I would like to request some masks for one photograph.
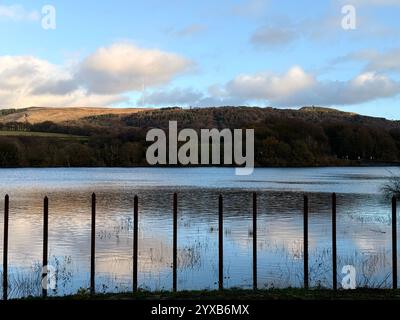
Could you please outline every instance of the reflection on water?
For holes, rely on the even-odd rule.
[[[301,286],[303,274],[302,193],[307,192],[310,197],[310,279],[313,286],[331,286],[332,277],[331,256],[330,192],[338,192],[338,271],[344,264],[356,265],[358,285],[390,286],[391,259],[390,242],[390,203],[385,202],[379,192],[380,187],[391,173],[385,168],[257,169],[253,175],[245,178],[234,176],[234,169],[160,169],[28,169],[0,170],[1,194],[10,194],[10,227],[9,256],[11,293],[13,297],[40,293],[40,265],[42,250],[42,202],[45,195],[50,198],[49,239],[50,263],[57,268],[57,290],[51,294],[69,294],[89,286],[90,255],[90,195],[95,190],[98,199],[96,257],[97,291],[128,291],[132,284],[132,217],[133,195],[139,195],[140,222],[139,227],[139,285],[147,289],[170,289],[172,284],[172,194],[179,192],[179,256],[178,289],[217,289],[218,269],[218,221],[217,212],[218,194],[224,194],[225,278],[227,286],[250,288],[252,283],[252,244],[251,193],[255,191],[259,193],[258,260],[259,287],[276,287]]]

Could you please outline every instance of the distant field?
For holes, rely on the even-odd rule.
[[[82,136],[73,135],[54,133],[38,132],[20,131],[0,131],[0,137],[47,137],[63,139],[70,139],[83,140],[88,138],[84,136]]]

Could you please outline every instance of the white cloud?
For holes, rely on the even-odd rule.
[[[267,26],[263,26],[257,29],[251,37],[251,42],[257,46],[268,47],[274,47],[286,45],[292,42],[297,39],[299,35],[294,28],[287,27],[281,26],[273,26],[269,25]]]
[[[123,43],[101,48],[84,60],[80,67],[78,77],[80,81],[84,83],[90,92],[97,93],[118,94],[129,91],[141,90],[144,84],[147,86],[155,86],[165,84],[169,82],[178,75],[188,71],[193,62],[173,53],[165,52],[155,49],[145,49],[129,44]]]
[[[133,91],[141,91],[144,82],[148,88],[166,84],[179,74],[187,70],[191,63],[187,60],[177,55],[156,50],[143,49],[127,44],[117,44],[104,48],[98,50],[83,61],[73,66],[66,67],[53,64],[45,60],[30,56],[0,56],[0,108],[40,106],[105,106],[115,103],[128,100],[125,95]]]
[[[397,96],[400,92],[400,83],[385,72],[390,71],[399,71],[398,49],[383,53],[367,51],[340,58],[344,61],[358,59],[365,62],[366,66],[363,72],[348,80],[320,80],[316,75],[307,72],[299,66],[294,66],[283,73],[261,72],[250,74],[241,74],[224,84],[219,84],[209,87],[207,93],[191,88],[180,88],[168,89],[168,85],[174,77],[186,71],[191,65],[190,61],[175,54],[156,50],[143,49],[129,44],[116,44],[106,48],[101,48],[82,61],[68,66],[56,65],[44,60],[30,56],[0,56],[0,104],[2,108],[40,106],[104,106],[128,100],[127,95],[132,92],[142,92],[144,81],[149,92],[144,98],[147,104],[162,106],[175,105],[204,106],[266,104],[275,106],[330,105],[345,105],[358,104],[378,99]],[[160,85],[166,85],[165,89]]]
[[[254,100],[263,101],[275,106],[298,106],[315,104],[316,105],[346,105],[357,104],[382,98],[392,97],[400,94],[400,83],[376,72],[365,72],[347,81],[320,81],[314,75],[306,73],[301,67],[293,67],[287,73],[280,75],[276,75],[269,73],[262,73],[238,76],[226,85],[226,90],[231,97],[242,98],[249,100]]]
[[[286,72],[281,74],[276,74],[269,72],[261,72],[253,74],[243,74],[239,75],[224,85],[216,85],[210,86],[207,93],[200,92],[190,88],[177,88],[170,90],[159,90],[151,93],[145,97],[147,104],[162,106],[168,106],[172,105],[202,107],[215,106],[262,105],[269,105],[277,107],[298,107],[306,105],[320,105],[335,106],[359,104],[383,98],[395,97],[400,94],[400,83],[382,74],[370,71],[361,73],[352,79],[340,81],[328,80],[320,80],[314,75],[306,72],[299,66],[294,66]]]
[[[306,73],[298,66],[294,66],[284,74],[280,75],[275,75],[267,72],[249,75],[240,75],[238,76],[227,84],[227,90],[232,95],[236,95],[250,99],[265,99],[277,101],[285,97],[291,96],[315,86],[316,81],[313,76]]]
[[[81,88],[74,82],[73,75],[67,70],[62,67],[52,64],[44,60],[29,56],[0,56],[0,95],[1,107],[5,108],[18,107],[41,106],[57,107],[64,106],[103,106],[123,100],[123,97],[114,95],[101,95],[89,94],[85,89]],[[69,84],[65,89],[62,84]],[[58,86],[58,91],[53,89]]]
[[[339,58],[332,62],[334,63],[339,63],[353,61],[360,61],[366,63],[365,68],[366,71],[389,72],[400,72],[400,48],[395,48],[385,52],[381,52],[374,50],[366,50],[355,52]]]
[[[28,10],[21,5],[0,5],[0,20],[22,21],[38,21],[40,17],[38,11],[34,10]]]

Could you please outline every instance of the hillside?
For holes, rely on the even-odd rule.
[[[353,113],[344,112],[333,109],[314,107],[305,107],[298,110],[292,109],[258,108],[259,107],[222,107],[218,108],[184,109],[150,110],[146,112],[124,116],[119,119],[121,125],[135,126],[140,127],[146,126],[163,127],[167,127],[169,120],[177,120],[180,127],[197,128],[240,128],[244,126],[248,126],[252,127],[255,123],[266,121],[270,122],[291,119],[306,122],[310,124],[338,124],[336,123],[359,125],[376,128],[389,129],[400,128],[400,122],[387,120],[383,118],[378,118],[360,115]],[[90,123],[95,124],[97,119],[87,119]],[[111,116],[108,121],[113,121]]]
[[[398,164],[400,160],[400,122],[348,113],[326,108],[306,107],[299,110],[249,107],[223,107],[219,108],[184,109],[178,108],[152,109],[68,108],[56,109],[32,108],[21,110],[0,110],[0,129],[3,133],[0,137],[0,167],[17,166],[130,166],[147,165],[145,154],[147,148],[146,135],[150,128],[167,128],[170,120],[178,121],[179,128],[191,128],[198,130],[205,128],[255,129],[255,160],[257,166],[312,166],[335,165],[360,165],[389,163]],[[57,139],[54,133],[81,138],[71,139]],[[18,132],[29,132],[33,134],[15,134]],[[40,132],[53,134],[39,135]]]
[[[75,121],[85,117],[107,115],[125,115],[140,112],[147,109],[133,108],[84,108],[80,107],[62,108],[45,108],[31,107],[33,108],[10,110],[5,110],[3,116],[0,111],[0,123],[17,122],[25,123],[26,122],[33,124],[49,121],[56,123],[61,123],[71,121]]]
[[[0,123],[5,124],[9,123],[36,124],[47,122],[71,126],[80,126],[88,124],[96,126],[106,126],[117,124],[122,127],[127,126],[159,126],[163,123],[166,128],[169,120],[177,120],[182,127],[201,128],[210,127],[228,127],[241,126],[270,118],[300,119],[312,123],[328,122],[355,123],[373,127],[392,128],[400,127],[400,121],[390,121],[383,118],[369,117],[328,108],[316,107],[304,107],[298,110],[294,109],[288,109],[237,107],[203,108],[194,109],[168,108],[159,109],[147,108],[86,108],[82,107],[48,108],[31,107],[24,109],[8,109],[0,110]]]

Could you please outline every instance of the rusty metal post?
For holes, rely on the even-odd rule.
[[[309,288],[309,278],[308,257],[308,218],[309,208],[308,197],[304,195],[304,228],[303,232],[304,240],[304,288],[307,289]]]
[[[8,297],[8,243],[9,221],[9,196],[7,195],[5,196],[4,209],[4,230],[3,237],[4,235],[3,242],[3,300],[7,301]]]
[[[224,274],[223,267],[223,197],[221,194],[219,197],[219,290],[223,290],[224,286],[223,281],[224,281],[223,274]]]
[[[96,194],[94,193],[92,194],[91,221],[91,260],[90,281],[90,293],[93,294],[95,293],[95,245],[96,225]]]
[[[392,275],[393,289],[397,289],[397,285],[398,281],[397,276],[397,200],[395,196],[393,196],[392,201],[392,266],[393,270]]]
[[[177,202],[178,202],[176,193],[174,193],[173,200],[173,292],[177,292],[177,219],[178,221],[177,214],[177,206],[178,206]]]
[[[133,291],[137,293],[138,287],[138,196],[135,196],[134,201],[134,210],[133,231]]]
[[[333,193],[332,196],[332,263],[333,269],[332,267],[333,277],[333,290],[337,291],[337,237],[337,220],[336,199],[336,193]]]
[[[42,295],[44,298],[47,297],[48,292],[47,287],[48,283],[47,285],[48,267],[48,197],[45,197],[44,200],[43,221],[43,249],[42,280]]]
[[[257,290],[257,239],[257,194],[253,192],[253,290]]]

